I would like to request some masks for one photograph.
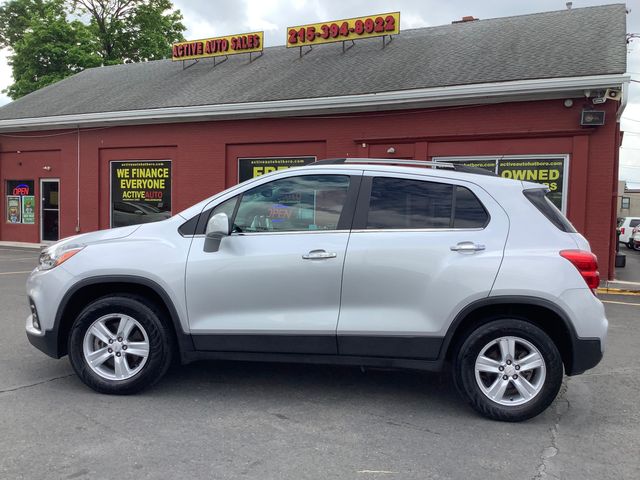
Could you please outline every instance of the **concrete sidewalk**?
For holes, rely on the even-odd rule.
[[[21,248],[35,250],[39,250],[47,246],[46,244],[34,243],[20,242],[0,241],[0,248],[4,247],[13,248]]]

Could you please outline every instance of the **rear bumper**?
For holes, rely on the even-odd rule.
[[[589,339],[573,338],[572,361],[570,366],[565,373],[570,376],[582,374],[587,370],[596,367],[603,357],[603,346],[600,339]]]

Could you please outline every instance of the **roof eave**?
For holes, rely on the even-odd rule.
[[[629,74],[608,74],[592,76],[553,78],[439,87],[354,95],[227,104],[176,107],[54,116],[35,118],[0,120],[0,132],[8,132],[143,124],[189,122],[251,118],[298,116],[416,108],[424,108],[468,104],[494,103],[570,97],[583,94],[585,90],[603,89],[615,87],[621,88],[630,81]]]

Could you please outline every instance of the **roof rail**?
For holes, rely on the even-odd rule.
[[[395,159],[383,158],[338,158],[334,159],[327,159],[314,162],[310,166],[336,165],[341,164],[377,164],[413,166],[420,166],[436,168],[443,168],[465,173],[470,173],[493,176],[497,176],[495,173],[482,168],[447,162],[439,162],[423,160]]]

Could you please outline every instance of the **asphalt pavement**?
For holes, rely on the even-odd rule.
[[[36,252],[0,247],[0,423],[0,479],[97,479],[120,478],[153,479],[475,479],[637,479],[640,471],[640,368],[637,351],[640,343],[640,296],[603,296],[611,325],[604,362],[584,375],[566,378],[560,396],[545,413],[525,423],[511,424],[489,421],[475,414],[457,394],[447,375],[317,366],[218,362],[202,362],[175,368],[153,389],[130,397],[99,395],[86,388],[72,372],[67,359],[53,360],[31,347],[24,334],[24,322],[28,312],[23,283],[35,263]]]
[[[636,289],[640,290],[640,251],[630,249],[625,245],[621,244],[620,246],[619,253],[625,255],[626,259],[626,263],[625,267],[616,269],[616,280],[627,282],[638,282],[639,284]]]

